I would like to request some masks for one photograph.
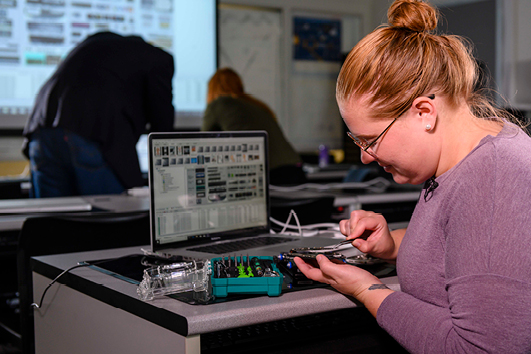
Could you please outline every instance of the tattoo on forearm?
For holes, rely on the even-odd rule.
[[[373,284],[367,289],[369,290],[386,289],[390,289],[384,284]]]

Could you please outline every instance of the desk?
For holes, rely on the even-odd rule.
[[[241,300],[208,305],[192,305],[167,297],[158,298],[152,301],[144,302],[137,297],[135,285],[89,268],[77,268],[60,281],[65,284],[55,284],[48,290],[41,309],[35,311],[36,353],[74,352],[79,353],[201,353],[201,336],[210,332],[342,309],[352,309],[358,307],[356,302],[330,288],[321,288],[285,293],[278,297],[261,296]],[[34,300],[39,300],[44,289],[53,277],[78,262],[86,260],[108,259],[138,252],[136,247],[95,252],[36,257],[32,258],[34,269],[33,277]],[[382,279],[390,287],[398,291],[397,278],[391,277]],[[344,326],[353,326],[355,323],[345,323]],[[380,351],[366,351],[374,354]],[[282,349],[279,353],[289,353]]]
[[[92,212],[99,211],[125,212],[142,211],[149,211],[149,195],[135,196],[124,194],[118,195],[103,195],[75,197],[51,198],[45,198],[51,200],[55,200],[82,199],[92,206]],[[60,211],[45,213],[24,213],[16,214],[0,213],[0,232],[7,231],[19,231],[27,218],[33,216],[42,216],[48,214],[56,215],[62,212],[67,212],[66,207],[64,211]],[[24,199],[25,202],[31,204],[32,202],[37,203],[42,202],[43,199]],[[0,200],[0,205],[13,202],[11,200]]]
[[[26,219],[32,216],[56,215],[67,214],[58,211],[53,213],[36,213],[14,214],[0,213],[0,266],[2,269],[2,285],[0,295],[0,339],[4,338],[7,330],[9,338],[15,341],[20,340],[19,335],[19,314],[16,312],[17,308],[14,304],[18,301],[17,262],[17,251],[19,234]],[[92,211],[88,212],[77,212],[73,215],[89,214],[93,214],[99,211],[122,212],[143,212],[147,213],[149,209],[149,197],[137,197],[126,195],[108,195],[104,196],[94,196],[82,197],[92,207]],[[37,204],[43,201],[43,199],[23,199],[24,202]],[[13,202],[10,200],[1,200],[0,203],[4,205]],[[47,198],[54,200],[67,200],[70,198]],[[72,197],[72,199],[79,199],[79,197]]]
[[[308,181],[314,182],[325,181],[342,181],[347,175],[352,165],[346,164],[331,164],[325,167],[320,167],[317,165],[305,164],[303,167]]]

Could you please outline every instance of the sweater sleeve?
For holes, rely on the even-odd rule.
[[[380,325],[411,353],[515,353],[530,353],[531,347],[531,284],[491,274],[457,279],[447,286],[450,303],[450,310],[420,300],[408,294],[397,292],[386,298],[378,310],[377,320]]]

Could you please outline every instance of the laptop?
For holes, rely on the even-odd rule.
[[[276,256],[293,248],[325,246],[338,242],[330,237],[304,237],[289,235],[271,234],[269,195],[268,140],[266,131],[225,131],[221,132],[190,132],[150,133],[148,138],[151,239],[151,251],[160,254],[202,259],[224,256]]]

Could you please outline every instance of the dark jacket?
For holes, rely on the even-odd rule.
[[[174,63],[172,55],[145,42],[142,38],[134,36],[125,37],[109,32],[101,32],[89,37],[73,49],[59,66],[56,71],[39,91],[34,108],[22,134],[31,139],[31,133],[41,127],[61,127],[100,144],[101,152],[126,189],[143,184],[135,146],[141,134],[145,132],[148,122],[152,131],[169,131],[173,130],[174,112],[172,101],[172,79],[174,72]]]

